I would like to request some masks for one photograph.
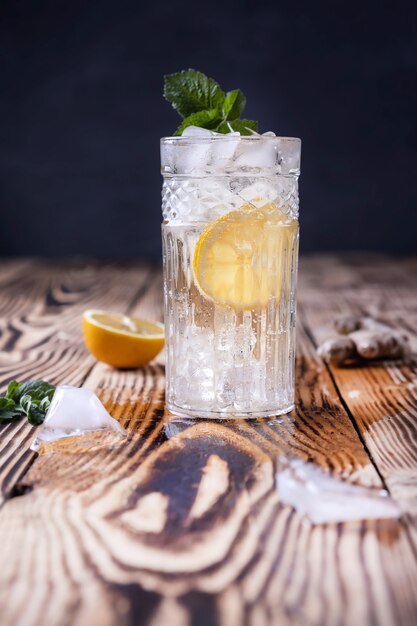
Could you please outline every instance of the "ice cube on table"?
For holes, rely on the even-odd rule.
[[[283,457],[279,461],[276,483],[280,501],[293,507],[299,514],[315,524],[340,522],[369,519],[400,518],[400,509],[385,489],[372,489],[349,483],[332,476],[310,462],[305,462],[300,459]]]
[[[65,438],[97,433],[111,434],[118,438],[128,436],[125,430],[118,421],[112,418],[98,398],[92,391],[86,388],[79,388],[67,385],[57,386],[43,425],[39,429],[36,438],[30,448],[36,451],[44,444],[48,444]]]

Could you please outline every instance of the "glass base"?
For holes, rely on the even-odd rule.
[[[270,418],[290,413],[296,405],[292,404],[287,407],[278,410],[276,409],[265,411],[244,412],[232,411],[234,412],[222,411],[213,411],[193,410],[177,406],[174,404],[166,402],[166,408],[174,415],[183,418],[195,418],[219,420],[235,419],[237,418],[244,419]]]

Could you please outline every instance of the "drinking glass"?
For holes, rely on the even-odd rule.
[[[166,372],[166,404],[169,411],[181,416],[213,418],[273,416],[289,412],[294,407],[294,372],[296,293],[299,230],[298,223],[298,185],[301,145],[300,139],[277,137],[271,133],[246,137],[235,133],[225,135],[209,134],[167,138],[161,140],[164,284],[164,307],[167,355]]]

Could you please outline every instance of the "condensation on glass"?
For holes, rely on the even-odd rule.
[[[298,187],[301,143],[299,139],[270,136],[242,137],[232,134],[206,137],[170,137],[161,139],[161,155],[163,182],[162,201],[163,221],[164,299],[167,358],[166,373],[166,404],[172,412],[184,416],[217,418],[271,416],[288,412],[294,407],[294,369],[297,259],[298,255]],[[224,304],[206,294],[196,278],[194,256],[198,240],[209,225],[229,214],[229,219],[235,219],[238,233],[240,219],[246,219],[246,212],[251,212],[254,226],[253,240],[243,242],[250,248],[252,274],[259,279],[259,289],[268,292],[257,304],[249,307]],[[233,266],[239,280],[245,280],[244,272]]]

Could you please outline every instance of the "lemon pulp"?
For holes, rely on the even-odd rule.
[[[164,344],[164,329],[163,324],[121,314],[98,310],[86,310],[83,316],[83,333],[86,346],[90,353],[98,360],[118,368],[136,368],[147,364],[160,352]]]
[[[193,266],[194,275],[200,291],[208,298],[217,304],[230,306],[236,309],[247,309],[266,306],[270,298],[279,298],[282,289],[286,288],[290,279],[291,251],[298,232],[298,221],[287,215],[273,203],[269,203],[259,208],[249,204],[229,212],[208,225],[199,237],[194,251]]]

